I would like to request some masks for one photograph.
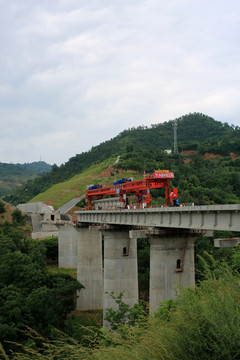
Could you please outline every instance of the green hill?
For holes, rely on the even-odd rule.
[[[121,154],[121,159],[117,169],[140,171],[152,171],[156,168],[169,168],[172,166],[176,167],[176,161],[180,164],[180,159],[176,160],[174,156],[164,156],[163,150],[173,148],[173,120],[159,124],[152,125],[148,128],[144,126],[125,130],[117,136],[94,147],[90,150],[77,155],[69,159],[69,161],[59,166],[53,165],[51,172],[42,176],[36,180],[32,180],[20,189],[4,199],[15,204],[22,202],[26,202],[34,198],[39,194],[44,192],[56,184],[62,183],[80,174],[94,164],[100,163],[113,156],[117,157]],[[224,156],[228,156],[232,150],[238,154],[240,150],[240,132],[238,128],[220,122],[200,113],[195,113],[183,116],[177,120],[178,124],[178,147],[180,151],[189,149],[197,151],[203,156],[205,152],[211,151],[216,154],[224,151]],[[195,173],[194,169],[191,169],[191,174]],[[204,174],[198,174],[204,178]],[[193,199],[193,196],[186,197]],[[234,197],[233,201],[238,201]]]
[[[56,208],[61,206],[73,198],[84,194],[86,190],[86,185],[99,183],[105,185],[109,185],[113,183],[115,178],[120,179],[123,177],[133,177],[137,180],[143,177],[143,167],[149,174],[155,169],[169,169],[174,172],[175,177],[170,185],[179,188],[179,199],[181,203],[209,204],[240,203],[240,174],[239,170],[240,162],[240,154],[229,157],[217,156],[207,153],[203,156],[197,151],[186,151],[179,154],[174,154],[168,155],[161,151],[155,152],[151,152],[147,150],[143,150],[138,152],[129,152],[122,155],[118,163],[112,166],[117,157],[112,157],[101,163],[93,165],[79,174],[74,176],[70,179],[52,186],[47,190],[34,197],[31,201],[42,201],[52,205]],[[152,205],[162,205],[165,203],[164,196],[164,189],[159,189],[151,192],[153,198]]]
[[[48,164],[42,161],[37,162],[21,164],[0,163],[0,196],[5,195],[13,191],[13,190],[22,186],[29,180],[35,178],[51,171],[51,165]]]
[[[47,203],[51,205],[56,209],[63,205],[67,202],[75,197],[78,197],[86,193],[86,186],[90,184],[100,184],[109,185],[113,183],[116,175],[113,164],[116,160],[116,157],[112,157],[102,162],[91,166],[86,170],[85,170],[80,174],[75,175],[70,179],[52,186],[44,192],[39,194],[31,200],[31,202],[40,201]],[[137,179],[142,178],[142,174],[139,174],[135,172],[128,173],[127,176],[133,176]],[[117,178],[123,177],[125,175],[120,171],[118,171]]]

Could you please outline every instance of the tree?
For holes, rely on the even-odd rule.
[[[114,292],[112,292],[108,295],[116,302],[117,307],[116,311],[110,308],[106,309],[105,320],[106,320],[110,323],[111,327],[113,330],[120,329],[121,326],[125,324],[133,325],[137,325],[140,321],[141,322],[143,317],[146,318],[146,313],[142,304],[141,303],[135,304],[132,308],[122,300],[124,293],[125,292],[119,292],[121,293],[117,296],[114,295]]]
[[[26,221],[26,215],[23,215],[21,211],[19,209],[15,209],[12,214],[13,223],[19,225],[24,225]]]
[[[0,214],[1,214],[5,212],[6,212],[5,206],[3,202],[1,200],[0,202]]]

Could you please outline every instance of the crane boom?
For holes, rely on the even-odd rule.
[[[93,199],[101,199],[105,197],[103,196],[119,195],[121,207],[125,208],[127,204],[127,195],[134,193],[136,194],[137,202],[138,206],[143,206],[150,207],[151,197],[150,190],[158,188],[165,188],[165,206],[169,206],[169,202],[172,202],[174,198],[178,198],[177,189],[169,189],[169,181],[174,178],[174,173],[167,170],[158,170],[153,173],[153,176],[147,176],[140,180],[134,181],[129,180],[131,179],[123,179],[117,182],[112,185],[107,187],[99,185],[95,185],[88,188],[86,194],[86,202],[91,210],[93,207]]]

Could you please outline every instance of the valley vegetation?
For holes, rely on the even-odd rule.
[[[29,239],[25,234],[28,229],[25,220],[25,216],[16,208],[12,213],[12,221],[4,220],[0,223],[0,343],[4,344],[5,351],[8,352],[16,348],[14,344],[15,342],[23,344],[29,341],[23,336],[22,332],[26,327],[30,327],[39,332],[44,336],[51,337],[54,328],[66,330],[66,319],[68,315],[75,307],[75,302],[76,290],[80,290],[83,287],[71,275],[64,273],[52,273],[48,271],[45,260],[47,256],[51,257],[53,248],[57,249],[57,241],[51,238],[43,241]],[[4,204],[0,202],[0,211],[3,219],[5,210]]]
[[[199,238],[196,243],[196,273],[197,287],[187,289],[180,289],[180,294],[176,300],[169,300],[160,304],[157,312],[149,315],[147,302],[141,301],[131,309],[123,303],[121,294],[114,297],[118,305],[118,310],[109,309],[105,316],[112,325],[112,330],[106,331],[101,326],[102,312],[89,312],[82,314],[74,311],[76,290],[81,290],[82,286],[77,281],[72,273],[64,271],[53,271],[46,264],[46,259],[57,257],[57,238],[50,238],[42,241],[29,239],[24,235],[28,228],[25,217],[19,210],[12,210],[12,221],[5,221],[3,217],[5,210],[4,204],[0,203],[2,218],[0,229],[0,358],[7,360],[17,360],[38,359],[42,360],[119,359],[162,359],[166,360],[185,359],[223,359],[239,359],[240,331],[239,327],[240,317],[240,246],[233,248],[213,248],[213,241],[203,237]],[[149,249],[144,240],[139,242],[138,251],[140,287],[144,291],[148,285],[147,276],[149,269]],[[227,235],[219,233],[215,236]]]
[[[57,239],[47,239],[43,241],[30,240],[26,235],[27,227],[24,216],[17,210],[13,210],[12,221],[2,219],[0,226],[0,358],[20,360],[35,359],[55,360],[70,359],[159,359],[170,360],[181,359],[185,360],[198,359],[240,359],[240,353],[240,274],[240,247],[216,249],[213,245],[213,240],[201,237],[195,242],[196,284],[195,289],[180,289],[180,295],[176,301],[170,300],[161,304],[158,311],[149,315],[148,305],[144,300],[131,310],[121,301],[121,294],[115,297],[120,309],[114,313],[110,308],[107,315],[113,329],[107,332],[101,327],[101,313],[89,313],[84,316],[75,311],[75,293],[83,287],[72,274],[64,272],[52,272],[45,259],[57,257]],[[16,203],[30,201],[47,201],[57,208],[72,198],[84,194],[87,185],[91,183],[110,184],[116,179],[132,175],[136,179],[142,178],[144,170],[149,174],[156,169],[167,169],[174,172],[175,176],[171,185],[179,189],[179,199],[181,203],[210,204],[240,203],[240,128],[221,123],[203,114],[195,113],[178,118],[178,154],[166,154],[164,150],[173,148],[173,136],[172,121],[152,126],[148,128],[142,126],[124,131],[116,137],[93,148],[88,152],[77,155],[61,166],[54,165],[49,173],[30,181],[12,194],[5,197],[9,202]],[[138,244],[139,287],[144,299],[147,299],[149,275],[149,244],[143,239]],[[164,204],[164,196],[163,189],[152,191],[153,205]],[[215,233],[215,237],[233,236],[232,233]],[[0,203],[0,212],[4,213],[5,205]],[[119,163],[111,166],[119,155]],[[125,323],[126,316],[131,319],[131,323]]]
[[[211,359],[226,360],[239,359],[240,351],[240,331],[239,327],[240,317],[240,247],[218,249],[214,248],[212,242],[205,238],[198,239],[196,248],[198,256],[196,266],[197,284],[195,288],[180,289],[180,294],[176,300],[169,300],[160,304],[158,311],[149,315],[147,303],[141,302],[132,308],[122,302],[122,295],[114,296],[119,310],[108,309],[106,317],[112,324],[112,330],[106,331],[101,326],[101,312],[89,312],[83,315],[73,311],[75,290],[81,290],[81,285],[69,274],[52,272],[46,266],[45,259],[56,255],[56,239],[47,239],[43,241],[30,240],[24,236],[23,231],[26,227],[24,216],[16,210],[12,215],[12,223],[6,222],[1,223],[0,240],[0,271],[0,358],[7,360],[30,360],[34,359],[47,360],[117,359],[186,360]],[[145,250],[144,254],[139,251],[140,270],[143,276],[146,272],[141,266],[147,257],[146,248],[143,243],[139,250]]]

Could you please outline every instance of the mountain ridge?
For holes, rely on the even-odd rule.
[[[28,180],[33,179],[41,175],[51,171],[52,166],[43,161],[36,162],[19,164],[21,163],[12,164],[14,163],[4,163],[0,162],[0,196],[6,195],[11,192],[15,189],[20,187],[24,185]]]
[[[84,152],[69,159],[66,163],[58,166],[54,164],[50,173],[43,175],[36,181],[31,181],[10,196],[6,197],[6,201],[17,203],[18,202],[26,202],[30,200],[40,193],[44,192],[53,185],[60,183],[72,178],[74,175],[79,174],[93,164],[99,163],[107,159],[112,156],[121,156],[119,164],[125,170],[129,169],[142,171],[144,167],[151,172],[154,164],[150,153],[159,152],[159,157],[164,150],[173,148],[173,119],[166,122],[153,125],[150,127],[142,126],[125,130],[115,137],[91,148],[88,152]],[[216,151],[218,151],[219,143],[225,136],[226,150],[229,140],[239,136],[240,131],[238,127],[217,121],[206,115],[199,113],[193,113],[181,117],[177,119],[178,127],[178,146],[180,151],[190,148],[197,148],[204,143],[203,148],[207,146],[214,145]],[[130,159],[131,154],[136,157]],[[240,143],[235,145],[240,148]]]

